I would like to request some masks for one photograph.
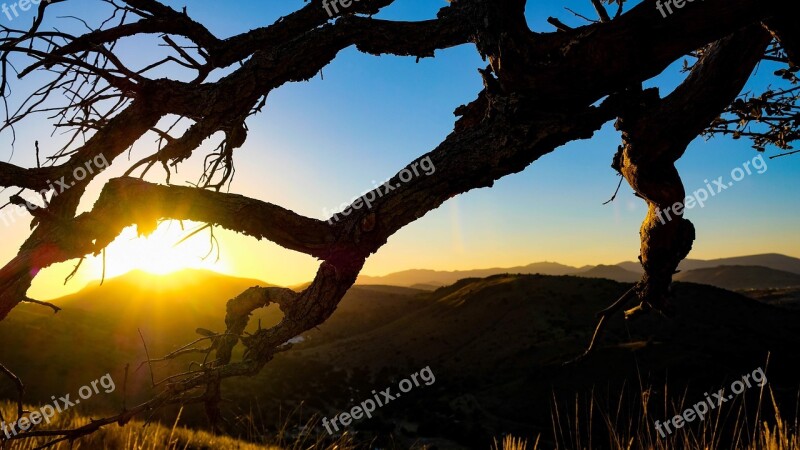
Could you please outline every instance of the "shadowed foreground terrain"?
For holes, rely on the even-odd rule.
[[[790,423],[799,386],[800,312],[774,307],[726,290],[681,282],[673,287],[678,316],[671,319],[655,315],[625,324],[621,318],[612,321],[597,353],[581,363],[561,365],[582,352],[593,330],[595,313],[615,300],[631,286],[613,281],[569,276],[497,275],[482,279],[465,279],[432,292],[393,286],[355,286],[329,321],[303,336],[290,352],[279,354],[258,377],[223,384],[229,432],[245,437],[272,436],[287,424],[289,437],[314,415],[330,418],[372,397],[371,390],[383,390],[428,366],[435,375],[435,383],[420,386],[375,412],[373,419],[357,422],[349,428],[361,438],[404,448],[415,442],[437,442],[440,448],[489,448],[492,438],[508,433],[534,439],[541,433],[540,448],[550,448],[566,439],[553,434],[554,404],[566,417],[588,414],[590,398],[610,413],[619,410],[618,423],[639,422],[642,393],[653,399],[647,408],[652,419],[640,420],[643,425],[675,415],[674,399],[693,403],[765,364],[770,387]],[[131,363],[127,389],[128,405],[147,394],[150,376],[147,366],[136,369],[145,356],[137,328],[141,330],[153,357],[175,349],[169,342],[191,342],[198,327],[219,331],[223,320],[216,314],[227,299],[258,281],[232,278],[206,272],[186,271],[170,280],[135,272],[55,302],[65,309],[56,315],[34,305],[21,305],[0,326],[4,360],[27,384],[26,401],[36,404],[75,390],[105,373],[111,373],[119,386],[114,393],[95,396],[75,410],[112,412],[121,406],[125,365]],[[155,380],[189,367],[188,360],[154,365]],[[205,423],[200,409],[186,408],[180,423],[201,428]],[[275,309],[260,312],[262,327],[278,321],[281,315]],[[593,417],[593,434],[605,445],[600,411]],[[749,401],[760,392],[756,387],[736,399]],[[163,418],[169,428],[175,420],[174,410]],[[4,384],[0,394],[9,399],[14,392]],[[325,436],[324,428],[317,424],[312,432]],[[33,361],[28,354],[33,347],[40,355]]]

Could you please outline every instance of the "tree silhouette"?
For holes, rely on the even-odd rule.
[[[142,235],[153,231],[161,220],[193,220],[272,242],[322,260],[313,282],[301,292],[280,288],[252,288],[228,302],[225,333],[201,338],[207,347],[189,346],[167,357],[194,352],[213,354],[201,368],[170,378],[150,401],[76,430],[33,431],[24,436],[46,435],[69,440],[115,422],[124,423],[134,415],[170,404],[203,403],[213,424],[219,417],[220,383],[224,378],[255,374],[278,352],[288,350],[286,342],[326,320],[355,281],[367,257],[381,248],[394,233],[455,196],[521,171],[542,156],[573,140],[588,139],[606,123],[615,119],[623,139],[611,165],[650,207],[640,230],[643,277],[622,299],[601,314],[598,335],[607,316],[635,298],[638,304],[629,314],[654,310],[669,313],[669,285],[679,262],[689,253],[695,237],[693,225],[679,213],[664,224],[656,218],[659,211],[684,200],[686,194],[675,164],[696,136],[722,134],[750,137],[758,151],[771,144],[789,154],[798,129],[796,72],[800,59],[800,43],[789,5],[775,0],[704,0],[663,17],[653,0],[626,9],[624,0],[610,0],[611,14],[600,0],[591,0],[599,18],[575,29],[552,17],[556,32],[531,32],[524,17],[526,0],[456,0],[444,6],[433,21],[407,22],[380,20],[371,17],[394,0],[361,0],[328,15],[329,2],[315,0],[270,25],[221,40],[191,17],[186,8],[179,12],[154,0],[95,0],[110,6],[114,14],[82,35],[71,35],[54,26],[43,29],[43,18],[57,8],[68,12],[71,5],[57,0],[41,2],[30,29],[3,28],[0,53],[3,100],[11,99],[12,74],[22,78],[37,73],[46,81],[16,108],[7,112],[3,130],[12,133],[16,124],[42,114],[54,119],[53,127],[73,133],[68,144],[29,169],[0,161],[0,186],[41,193],[41,204],[30,205],[32,232],[13,259],[0,269],[0,320],[20,302],[40,302],[26,295],[37,272],[53,264],[99,254],[124,228],[135,224]],[[433,57],[436,50],[472,43],[489,65],[480,71],[485,86],[474,101],[457,109],[454,130],[436,147],[406,167],[429,157],[437,169],[433,175],[416,178],[376,197],[373,205],[334,222],[320,221],[264,201],[224,192],[234,173],[235,152],[247,139],[245,120],[263,109],[269,92],[288,83],[313,78],[344,49],[353,46],[365,54]],[[157,152],[128,166],[124,176],[107,181],[91,211],[77,215],[78,204],[99,172],[89,173],[66,190],[54,184],[101,157],[116,167],[127,164],[122,156],[137,140],[154,135],[160,139]],[[114,49],[120,41],[155,34],[170,53],[138,69],[130,69]],[[657,89],[643,89],[641,84],[688,54],[697,59],[682,84],[663,98]],[[741,93],[756,64],[764,59],[786,64],[775,78],[789,87],[752,96]],[[218,139],[217,147],[205,156],[204,171],[195,187],[171,186],[169,177],[208,139]],[[243,336],[251,312],[274,303],[282,309],[285,318],[274,327]],[[182,67],[192,81],[148,76],[165,65]],[[143,179],[155,165],[164,172],[164,184],[154,184]],[[166,119],[190,124],[183,133],[159,125]],[[242,360],[232,360],[232,348],[240,342],[246,350]],[[18,194],[9,203],[28,205]],[[403,168],[389,182],[397,185]]]

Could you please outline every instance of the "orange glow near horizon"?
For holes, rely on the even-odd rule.
[[[209,230],[203,230],[180,244],[175,245],[203,224],[184,222],[182,230],[179,221],[163,222],[149,237],[137,236],[135,227],[126,228],[108,247],[106,253],[106,279],[117,277],[135,270],[163,275],[187,269],[201,269],[241,278],[246,278],[281,286],[295,286],[311,281],[319,267],[319,261],[307,255],[282,248],[266,240],[258,241],[248,236],[217,228],[215,234],[221,248],[218,262],[216,249],[205,259],[211,248]],[[410,269],[427,269],[448,271],[520,266],[543,261],[552,261],[576,267],[598,264],[612,264],[635,259],[621,252],[604,252],[598,247],[589,261],[583,252],[569,252],[559,239],[538,240],[535,232],[516,236],[516,243],[499,238],[472,240],[462,230],[458,202],[453,202],[452,206],[440,212],[439,223],[449,230],[449,240],[434,233],[425,233],[431,225],[419,222],[412,224],[391,238],[385,248],[370,257],[361,273],[365,275],[379,276]],[[79,291],[89,283],[101,279],[103,271],[102,257],[87,257],[73,279],[65,285],[64,280],[73,270],[77,260],[58,264],[40,271],[27,294],[33,299],[52,300]],[[706,242],[701,251],[692,252],[690,258],[711,259],[769,252],[755,246],[734,252],[729,248],[715,248]],[[638,241],[635,235],[623,235],[631,243],[622,242],[617,248],[633,248]],[[420,260],[419,246],[425,247],[425,260]],[[529,251],[533,247],[539,248],[539,252]]]
[[[212,251],[209,230],[204,230],[181,242],[186,237],[203,224],[183,222],[183,230],[179,221],[163,222],[150,236],[137,236],[136,227],[127,227],[106,249],[105,279],[110,279],[137,270],[159,275],[165,275],[185,269],[204,269],[231,275],[231,270],[224,259],[217,260],[217,248]],[[87,257],[69,284],[63,282],[78,262],[77,260],[55,265],[42,271],[34,280],[30,294],[36,297],[51,299],[65,295],[80,289],[88,283],[103,278],[103,256]]]
[[[284,249],[266,240],[261,241],[227,230],[216,228],[214,233],[220,248],[214,247],[210,255],[211,245],[210,233],[207,228],[181,242],[185,238],[205,224],[183,221],[183,229],[179,221],[164,221],[149,237],[138,236],[136,227],[127,227],[106,249],[105,279],[111,279],[137,270],[157,275],[166,275],[188,269],[197,269],[211,271],[234,277],[251,279],[276,285],[289,286],[298,285],[312,280],[320,262],[304,254]],[[87,257],[73,278],[65,284],[65,279],[73,270],[79,260],[73,260],[57,264],[40,271],[34,280],[28,295],[36,299],[53,300],[83,289],[87,284],[101,279],[103,275],[103,259],[101,255]]]
[[[217,249],[212,247],[209,231],[204,230],[192,236],[182,243],[181,240],[203,225],[185,221],[182,230],[180,222],[175,221],[163,222],[150,236],[137,236],[136,227],[128,227],[106,248],[106,278],[116,277],[137,269],[154,274],[163,275],[189,268],[204,269],[225,273],[229,271],[223,259],[216,261]],[[99,279],[102,275],[102,258],[96,258],[92,261],[90,278]]]

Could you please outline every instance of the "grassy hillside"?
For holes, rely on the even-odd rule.
[[[574,404],[577,398],[615,399],[637,404],[642,393],[665,399],[677,394],[693,399],[733,378],[763,365],[770,352],[769,379],[780,404],[796,395],[800,358],[796,350],[800,344],[799,313],[772,307],[715,287],[678,283],[674,290],[678,316],[668,319],[655,315],[626,324],[620,317],[612,321],[596,355],[577,365],[561,365],[582,351],[594,327],[594,314],[618,298],[630,286],[607,280],[562,276],[500,275],[482,279],[467,279],[431,292],[387,286],[358,286],[351,290],[329,321],[311,331],[291,351],[279,354],[258,377],[231,381],[224,385],[225,408],[229,418],[256,417],[251,434],[276,437],[286,422],[287,411],[297,411],[296,423],[304,423],[316,414],[331,417],[425,367],[429,365],[437,381],[379,409],[371,420],[359,421],[350,430],[387,448],[434,441],[440,449],[456,443],[471,448],[487,448],[494,437],[509,433],[533,439],[541,433],[541,448],[551,448],[556,442],[552,432],[552,406]],[[152,353],[170,350],[193,338],[196,326],[220,330],[225,301],[256,281],[219,278],[211,274],[207,286],[197,272],[181,289],[169,288],[163,280],[112,280],[59,302],[66,308],[57,316],[36,305],[21,305],[0,327],[3,362],[27,381],[29,401],[37,402],[67,393],[110,371],[120,386],[126,362],[134,367],[145,358],[136,328],[141,328]],[[145,368],[131,374],[128,386],[129,404],[148,393],[149,375]],[[87,410],[118,408],[121,403],[120,391],[92,398]],[[193,426],[203,426],[202,410],[186,409],[181,422]],[[156,379],[185,368],[186,362],[156,368]],[[279,320],[280,313],[270,310],[260,313],[264,323]],[[654,417],[666,417],[667,404],[652,407]],[[10,388],[0,382],[0,394],[11,395]]]
[[[287,429],[277,440],[278,444],[260,443],[260,436],[251,436],[251,441],[238,440],[180,426],[180,413],[171,426],[137,421],[132,421],[123,426],[108,426],[93,434],[80,438],[73,443],[66,441],[59,442],[49,447],[55,450],[222,450],[357,450],[371,447],[357,444],[351,434],[334,439],[327,439],[304,432],[299,435],[290,435]],[[612,444],[609,448],[616,450],[629,450],[631,446],[625,444],[635,442],[638,450],[664,450],[678,448],[720,448],[702,444],[714,441],[714,427],[708,426],[702,434],[677,433],[663,440],[650,434],[646,416],[641,418],[641,423],[617,424],[610,434]],[[779,418],[772,424],[766,421],[755,430],[755,439],[749,441],[743,437],[745,429],[740,435],[739,439],[727,446],[725,450],[797,450],[800,446],[797,423],[787,423]],[[494,440],[491,450],[542,450],[546,448],[538,435],[536,439],[527,439],[506,435]],[[65,429],[80,427],[91,422],[88,417],[70,412],[56,418],[50,426]],[[51,438],[37,438],[8,442],[3,448],[7,450],[32,450],[49,442]],[[582,441],[571,429],[562,430],[565,443],[554,448],[570,449]],[[409,448],[420,450],[456,449],[448,445],[440,446],[416,443]],[[0,414],[10,418],[17,407],[13,404],[0,401]],[[560,417],[554,413],[553,422],[555,427],[560,427]],[[599,448],[588,441],[586,448],[590,449]],[[765,404],[765,410],[775,405]]]
[[[264,282],[230,277],[206,271],[185,271],[169,277],[158,276],[137,272],[106,281],[101,287],[93,283],[77,294],[53,301],[64,309],[57,314],[38,305],[22,304],[0,323],[1,361],[25,381],[27,401],[46,402],[53,395],[73,394],[83,385],[107,373],[120,385],[125,377],[125,365],[130,364],[127,398],[129,405],[149,397],[150,374],[146,367],[138,367],[146,357],[139,330],[145,338],[151,356],[159,357],[199,337],[195,332],[198,327],[218,331],[223,330],[226,301],[250,287]],[[423,305],[424,301],[412,297],[421,291],[405,288],[370,286],[351,290],[340,305],[333,323],[307,338],[334,340],[377,326]],[[122,394],[119,388],[115,393],[99,395],[90,399],[89,408],[115,410],[122,404]],[[274,306],[255,313],[249,329],[253,332],[260,320],[263,327],[271,326],[282,318],[280,311]],[[190,360],[182,359],[175,362],[156,364],[154,372],[156,380],[185,369]],[[202,424],[202,412],[188,409],[183,416],[189,423]],[[0,398],[11,398],[14,394],[13,387],[0,378]]]
[[[401,426],[420,435],[461,436],[461,442],[481,442],[500,431],[531,435],[551,426],[550,405],[555,395],[574,402],[576,393],[588,394],[596,388],[618,398],[625,384],[634,384],[633,394],[640,392],[639,378],[655,387],[652,395],[662,395],[667,382],[677,393],[688,387],[695,393],[721,384],[723,379],[764,365],[767,353],[771,352],[771,382],[786,392],[796,392],[800,331],[795,327],[800,315],[765,306],[736,294],[706,286],[677,284],[674,299],[681,315],[669,321],[655,315],[627,325],[620,319],[612,321],[600,352],[580,365],[563,367],[561,363],[577,355],[585,347],[594,325],[594,313],[614,301],[628,286],[609,281],[567,277],[527,276],[497,276],[486,279],[466,280],[433,292],[426,307],[337,341],[311,338],[269,365],[258,378],[242,381],[246,392],[256,392],[254,399],[263,405],[303,405],[325,413],[333,413],[423,367],[430,365],[439,380],[435,385],[381,409],[377,418],[359,428],[366,432]],[[340,325],[332,320],[318,332]]]
[[[21,304],[0,325],[0,341],[5,343],[0,357],[3,362],[26,380],[28,399],[32,401],[45,401],[52,395],[74,391],[86,383],[109,372],[121,384],[126,363],[131,365],[129,380],[129,401],[136,401],[145,397],[150,375],[144,370],[133,371],[146,358],[139,332],[143,335],[152,355],[163,355],[198,337],[195,331],[198,327],[214,330],[222,330],[226,301],[252,286],[266,283],[255,280],[230,277],[206,271],[187,270],[165,277],[137,272],[107,281],[101,286],[94,282],[78,293],[53,302],[63,308],[58,314],[36,305]],[[115,407],[122,402],[119,393],[91,399],[99,407]],[[280,320],[280,313],[274,308],[258,313],[266,327]],[[0,385],[0,395],[9,393],[10,386]],[[181,366],[173,364],[165,367],[164,373]]]
[[[177,420],[171,427],[156,423],[146,424],[139,420],[130,422],[124,426],[109,426],[92,435],[84,437],[72,444],[68,441],[63,441],[49,448],[56,450],[77,450],[81,449],[100,450],[191,450],[211,449],[218,450],[284,450],[281,446],[259,445],[222,436],[216,436],[208,432],[193,430],[180,426]],[[73,411],[69,411],[54,418],[49,429],[61,428],[72,429],[87,425],[91,419]],[[5,446],[3,450],[32,450],[54,439],[52,438],[36,438],[22,441],[13,441]],[[15,417],[16,405],[0,401],[0,411],[5,418]]]
[[[741,291],[744,295],[764,303],[780,307],[784,309],[789,309],[800,310],[800,286],[793,288],[781,288],[757,289]]]

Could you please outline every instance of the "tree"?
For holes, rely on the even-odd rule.
[[[15,257],[0,270],[0,320],[20,302],[40,302],[26,296],[35,273],[52,264],[99,254],[126,227],[135,224],[142,235],[153,231],[161,219],[192,220],[266,240],[322,260],[315,279],[302,293],[280,288],[252,288],[228,302],[225,333],[209,337],[208,348],[187,347],[184,352],[214,353],[213,362],[175,378],[149,402],[79,429],[48,434],[68,440],[170,403],[204,403],[213,424],[219,416],[220,380],[257,373],[292,338],[325,321],[355,281],[367,257],[380,249],[391,235],[453,197],[522,170],[542,156],[573,140],[588,139],[604,124],[615,119],[624,139],[611,165],[650,207],[640,230],[643,279],[601,315],[598,333],[606,317],[635,297],[639,304],[629,315],[655,310],[669,313],[669,285],[679,262],[690,252],[695,227],[677,211],[669,222],[658,221],[658,213],[686,197],[675,163],[693,138],[704,133],[751,137],[757,150],[771,144],[787,151],[797,136],[797,86],[766,92],[759,96],[740,96],[744,85],[758,62],[767,59],[787,64],[777,75],[795,86],[800,44],[788,7],[775,0],[704,0],[665,17],[662,2],[647,0],[626,11],[624,0],[607,1],[617,9],[612,18],[600,0],[591,0],[599,19],[574,29],[551,17],[556,32],[531,32],[524,17],[526,0],[456,0],[441,9],[436,20],[399,22],[371,18],[394,0],[365,0],[333,8],[330,0],[316,0],[268,26],[220,40],[185,10],[177,11],[154,0],[96,0],[113,7],[113,16],[80,36],[42,27],[44,17],[64,1],[40,2],[36,18],[29,29],[2,29],[2,98],[9,100],[12,70],[21,78],[39,72],[50,77],[5,119],[4,131],[13,132],[14,125],[41,113],[55,114],[55,128],[72,131],[71,143],[30,169],[0,161],[0,186],[41,193],[42,204],[30,206],[33,230]],[[472,44],[489,65],[480,71],[485,87],[474,101],[457,109],[454,130],[443,142],[407,167],[429,157],[437,172],[376,195],[371,208],[359,209],[335,222],[315,220],[263,201],[223,192],[234,173],[234,152],[247,140],[246,118],[261,111],[269,93],[287,83],[313,78],[343,49],[354,45],[360,52],[424,58],[460,44]],[[153,134],[160,138],[158,152],[128,166],[125,176],[108,181],[91,211],[76,215],[78,204],[97,173],[89,173],[66,191],[57,184],[98,157],[123,166],[122,154],[137,141]],[[130,69],[114,52],[122,40],[145,35],[158,35],[172,53],[140,69]],[[195,188],[170,185],[170,175],[207,140],[222,136],[215,150],[206,156],[205,172]],[[662,98],[657,89],[643,89],[641,84],[687,54],[697,58],[681,86]],[[250,312],[275,302],[286,316],[278,326],[242,337]],[[192,82],[147,76],[165,64],[177,64],[193,75]],[[183,134],[158,127],[166,117],[191,124]],[[156,164],[164,171],[164,185],[143,180]],[[247,348],[243,360],[232,362],[232,348],[240,342]],[[214,82],[207,79],[223,68],[230,72]],[[27,204],[16,194],[12,204]],[[402,170],[389,182],[395,186]]]

